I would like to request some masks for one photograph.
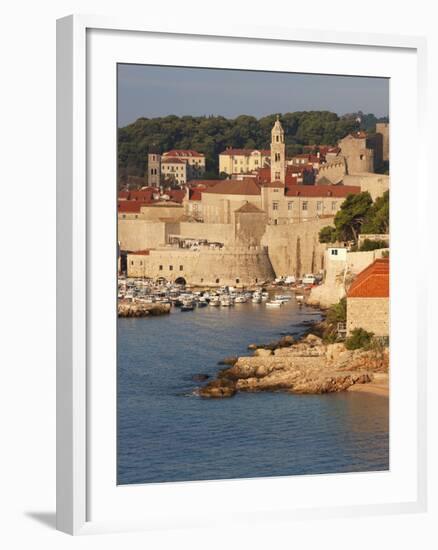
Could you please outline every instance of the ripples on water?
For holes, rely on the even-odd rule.
[[[301,309],[292,301],[280,309],[269,310],[262,304],[238,304],[232,308],[205,308],[189,312],[172,311],[171,315],[149,319],[118,319],[118,484],[327,473],[386,470],[389,466],[388,400],[382,397],[350,392],[321,395],[294,395],[283,393],[238,394],[231,399],[205,400],[189,396],[198,383],[192,381],[192,375],[199,373],[215,374],[220,367],[216,363],[225,356],[247,354],[247,344],[254,342],[265,343],[278,338],[282,333],[297,334],[304,332],[303,321],[319,319],[314,310],[305,307]]]

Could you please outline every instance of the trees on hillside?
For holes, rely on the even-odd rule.
[[[125,181],[128,175],[143,177],[147,169],[147,156],[153,149],[161,152],[172,149],[194,149],[206,155],[206,169],[217,174],[218,170],[218,155],[229,146],[236,148],[254,148],[265,149],[269,148],[272,127],[277,116],[273,114],[258,119],[252,116],[241,115],[232,120],[221,116],[205,116],[201,117],[185,116],[179,117],[174,115],[150,119],[141,117],[133,123],[118,130],[118,166],[119,180]],[[285,132],[288,155],[302,152],[303,145],[323,144],[335,145],[339,139],[358,128],[358,122],[353,117],[341,117],[328,111],[306,111],[287,113],[280,117]]]

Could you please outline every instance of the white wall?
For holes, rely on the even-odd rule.
[[[19,199],[19,215],[24,222],[17,224],[17,208],[2,208],[2,235],[7,235],[8,244],[1,273],[2,303],[2,395],[0,402],[2,425],[2,451],[0,455],[2,482],[0,511],[2,522],[0,540],[2,547],[13,550],[20,548],[59,550],[70,548],[92,549],[102,546],[108,550],[121,548],[194,549],[228,549],[250,547],[254,549],[302,547],[312,548],[369,550],[374,547],[404,549],[419,548],[428,550],[436,546],[437,502],[437,467],[430,467],[430,512],[425,514],[341,520],[280,522],[273,525],[229,526],[215,530],[186,530],[137,534],[84,537],[74,540],[47,527],[55,508],[54,472],[55,434],[55,161],[55,19],[73,12],[147,17],[160,24],[163,18],[163,4],[140,0],[74,0],[42,1],[17,0],[3,4],[1,41],[2,61],[2,84],[1,88],[2,130],[0,134],[2,157],[2,193]],[[438,38],[432,1],[424,0],[403,7],[398,1],[371,0],[359,7],[349,0],[339,0],[335,5],[319,0],[310,3],[279,0],[271,10],[263,0],[242,1],[224,0],[218,6],[199,1],[187,0],[182,11],[180,2],[169,0],[164,10],[181,24],[199,22],[200,31],[204,21],[223,25],[224,33],[235,22],[256,26],[263,25],[330,30],[421,35],[427,34],[429,41],[429,98],[438,97]],[[438,463],[436,428],[433,419],[438,417],[438,400],[430,399],[430,466]],[[430,285],[429,327],[431,336],[436,332],[437,287]],[[437,102],[430,101],[430,129],[429,159],[435,159],[435,138],[432,131],[437,121]],[[28,265],[33,265],[31,276],[28,269],[12,273],[10,268],[22,261],[24,249]],[[430,398],[437,387],[437,372],[429,369]],[[431,185],[430,205],[438,204],[437,186]],[[430,343],[429,366],[437,362]],[[438,271],[432,263],[425,269],[434,274]]]

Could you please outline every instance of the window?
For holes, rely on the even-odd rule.
[[[322,211],[322,205],[323,205],[322,201],[318,201],[317,204],[317,211]]]
[[[170,265],[169,268],[170,271],[174,270],[173,269],[173,265]]]
[[[308,209],[308,202],[306,201],[305,200],[302,204],[302,209],[303,211],[307,211]]]
[[[332,249],[331,251],[331,255],[338,255],[338,250],[336,249]]]
[[[280,172],[275,172],[275,178],[276,180],[280,180]]]
[[[275,153],[275,161],[280,161],[280,153]]]
[[[217,278],[216,280],[216,284],[218,284],[220,281],[221,280]]]
[[[180,271],[183,271],[183,265],[180,265],[179,268]]]
[[[279,142],[279,137],[277,134],[276,138],[276,142]]]
[[[131,263],[131,266],[135,265],[134,264],[134,262],[132,259],[130,263]]]
[[[278,210],[279,206],[279,202],[278,201],[274,201],[272,204],[272,209],[274,210]]]
[[[333,211],[335,211],[337,206],[337,202],[335,201],[333,201],[331,205],[332,212]]]
[[[236,283],[237,285],[240,281],[240,279],[238,278],[236,278]]]
[[[159,268],[160,271],[164,270],[163,269],[163,265],[160,265]]]
[[[143,266],[143,261],[140,260],[140,266]]]
[[[288,209],[289,211],[293,209],[293,203],[294,202],[290,201],[288,203]]]
[[[362,153],[360,156],[360,160],[363,160],[364,156]]]

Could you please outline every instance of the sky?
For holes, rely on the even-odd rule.
[[[340,114],[355,112],[374,113],[377,117],[389,115],[389,79],[368,77],[322,75],[217,69],[118,64],[118,126],[122,127],[141,117],[150,118],[171,115],[220,115],[230,118],[243,114],[259,117],[274,113],[282,113],[307,110],[328,110]]]

